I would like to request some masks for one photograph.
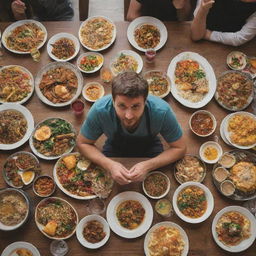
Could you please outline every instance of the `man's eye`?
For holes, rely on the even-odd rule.
[[[133,111],[134,110],[137,110],[139,107],[139,105],[134,105],[136,106],[132,106]]]
[[[117,106],[121,109],[125,109],[125,107],[126,106],[122,105]]]

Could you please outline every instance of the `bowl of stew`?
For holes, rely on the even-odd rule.
[[[51,176],[45,175],[41,175],[36,178],[33,184],[33,190],[36,195],[40,197],[46,197],[50,196],[54,193],[56,186],[56,185],[53,178]]]
[[[217,124],[217,122],[214,116],[211,112],[204,110],[198,110],[191,115],[189,122],[189,126],[192,132],[197,135],[201,137],[205,137],[210,135],[215,131]]]
[[[90,102],[96,102],[96,101],[104,96],[105,92],[104,88],[100,83],[96,82],[88,82],[84,87],[82,91],[82,96],[83,94],[84,99]]]
[[[145,194],[149,197],[153,199],[159,199],[165,197],[168,193],[170,189],[170,181],[167,175],[160,171],[149,172],[142,184],[143,190]]]
[[[174,193],[173,198],[173,207],[175,212],[180,218],[186,222],[191,223],[200,223],[206,220],[211,214],[213,210],[214,206],[214,200],[212,194],[208,188],[204,185],[198,182],[186,182],[179,186]]]

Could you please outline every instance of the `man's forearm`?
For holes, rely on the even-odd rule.
[[[191,25],[191,38],[196,41],[204,38],[206,31],[206,20],[208,12],[206,12],[203,10],[199,9],[198,12]]]

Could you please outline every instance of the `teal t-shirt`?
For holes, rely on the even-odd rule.
[[[112,95],[107,95],[95,102],[88,113],[87,118],[84,122],[81,128],[81,134],[88,139],[93,140],[97,140],[104,133],[110,141],[113,139],[114,134],[117,130],[117,118],[115,110],[113,104]],[[154,136],[161,134],[165,140],[169,143],[173,142],[179,139],[182,135],[182,131],[180,126],[176,118],[174,113],[169,105],[163,100],[155,96],[149,95],[146,101],[146,105],[149,111],[150,126],[151,134]],[[122,128],[124,133],[126,133],[132,136],[144,136],[148,135],[148,131],[146,125],[146,121],[145,110],[140,122],[137,128],[133,133],[129,133],[126,129]]]

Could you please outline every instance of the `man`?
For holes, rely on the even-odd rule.
[[[196,41],[202,39],[204,39],[228,45],[237,46],[241,45],[247,42],[253,38],[256,34],[256,0],[198,0],[198,6],[195,12],[195,16],[191,26],[191,34],[192,40]]]
[[[178,21],[190,20],[190,16],[191,7],[190,0],[135,0],[131,0],[130,3],[128,10],[127,17],[127,21],[131,21],[138,17],[143,16],[152,16],[159,19],[163,21],[175,21],[180,20]]]
[[[126,184],[130,182],[142,181],[148,172],[173,162],[182,157],[185,153],[186,148],[181,129],[172,110],[166,102],[155,96],[148,96],[148,86],[147,81],[143,79],[135,72],[125,72],[115,77],[112,83],[112,96],[108,95],[99,100],[93,105],[88,114],[87,118],[83,124],[77,140],[77,145],[83,155],[92,161],[96,163],[110,172],[114,180],[121,184]],[[151,159],[137,163],[130,170],[126,169],[123,165],[109,158],[110,157],[152,157]],[[102,134],[107,135],[107,140],[103,148],[103,154],[96,148],[95,143]],[[160,133],[169,145],[167,150],[163,151],[163,147],[157,135]]]

